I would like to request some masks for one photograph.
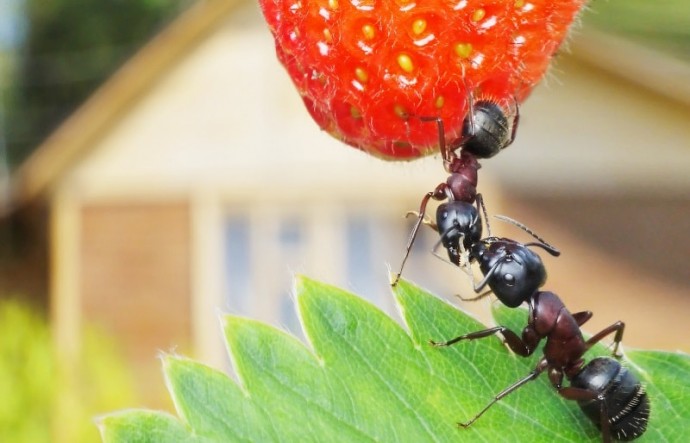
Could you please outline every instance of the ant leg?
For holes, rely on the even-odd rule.
[[[609,419],[608,409],[604,397],[599,400],[600,404],[600,408],[599,412],[600,416],[600,428],[602,435],[602,439],[603,443],[611,443],[611,430],[610,425],[611,423]]]
[[[477,331],[459,336],[444,342],[438,342],[431,340],[428,342],[435,347],[445,347],[450,346],[464,340],[475,340],[491,336],[500,333],[504,338],[504,343],[507,344],[510,349],[517,354],[524,357],[531,355],[536,347],[537,346],[530,346],[526,343],[516,334],[511,330],[503,326],[498,326],[488,329]]]
[[[407,244],[405,253],[401,264],[400,269],[391,285],[391,286],[395,287],[400,279],[404,266],[409,255],[410,251],[415,239],[416,239],[417,233],[423,221],[427,204],[430,199],[436,196],[441,186],[439,186],[435,191],[429,192],[424,196],[420,205],[419,214],[412,230]]]
[[[419,229],[423,221],[424,217],[424,212],[428,201],[431,197],[433,193],[427,193],[423,199],[421,205],[420,211],[418,215],[417,220],[414,225],[407,243],[405,253],[399,270],[395,278],[391,284],[392,287],[396,286],[400,278],[405,264],[410,252],[412,246],[416,238]]]
[[[538,364],[533,371],[531,371],[528,375],[514,383],[496,395],[491,402],[490,402],[476,415],[470,421],[458,423],[458,426],[465,428],[469,427],[472,424],[479,418],[491,407],[500,400],[529,382],[535,380],[544,370],[549,365],[544,358]]]
[[[466,115],[463,120],[462,125],[462,133],[459,139],[458,139],[453,142],[453,146],[456,148],[461,147],[470,139],[476,135],[477,131],[475,123],[475,119],[474,102],[473,92],[469,90],[467,97],[467,111]]]
[[[470,133],[467,135],[473,136],[476,134],[476,130],[474,118],[474,102],[473,91],[469,90],[468,93],[468,111],[467,116],[469,123]]]
[[[495,327],[474,332],[459,336],[447,341],[442,342],[438,342],[431,340],[429,342],[432,346],[437,347],[445,347],[450,346],[463,340],[473,340],[488,337],[500,332],[505,332],[503,331],[508,329],[500,325]]]
[[[488,290],[474,297],[468,298],[462,297],[462,296],[458,294],[454,295],[459,298],[461,300],[467,302],[474,302],[482,299],[489,295],[493,292],[492,290]]]
[[[438,227],[436,223],[427,216],[424,213],[422,223],[427,226],[428,226],[434,230],[434,231],[438,232]],[[412,215],[416,217],[420,217],[420,213],[417,211],[408,211],[405,216],[406,218]]]
[[[517,129],[519,124],[520,116],[519,105],[515,96],[513,96],[513,98],[515,109],[515,118],[514,116],[513,122],[510,141],[508,143],[505,147],[506,147],[513,143],[516,137]]]
[[[450,154],[447,148],[445,140],[445,132],[443,120],[439,116],[433,117],[426,117],[420,116],[419,119],[424,122],[436,122],[437,126],[438,134],[439,149],[441,153],[444,164],[447,170],[451,162]]]
[[[605,400],[605,394],[601,394],[594,390],[572,387],[557,387],[558,392],[564,399],[579,401],[591,401],[595,400],[599,402],[600,406],[599,414],[600,418],[600,430],[602,435],[603,443],[611,443],[611,436],[610,423],[608,417],[608,412]]]
[[[593,315],[594,314],[590,311],[581,311],[583,312],[579,312],[572,314],[572,315],[576,321],[577,325],[581,326],[589,320]]]
[[[624,322],[619,321],[607,327],[598,333],[588,339],[585,344],[586,346],[586,350],[590,349],[592,346],[600,341],[606,336],[614,332],[616,333],[614,337],[613,343],[614,345],[612,355],[617,358],[622,358],[622,354],[618,354],[618,349],[623,336],[625,326]]]

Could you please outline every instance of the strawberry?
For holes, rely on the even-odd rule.
[[[437,125],[416,117],[440,116],[445,122],[447,143],[459,137],[470,93],[477,99],[491,99],[511,110],[514,103],[523,101],[545,73],[551,58],[565,38],[568,28],[586,0],[258,0],[275,39],[277,56],[289,73],[311,115],[321,128],[346,143],[376,156],[394,159],[409,159],[435,152],[438,148]]]

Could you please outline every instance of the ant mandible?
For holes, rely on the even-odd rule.
[[[502,303],[513,309],[526,301],[529,307],[528,322],[521,337],[503,325],[469,333],[443,342],[429,341],[434,346],[449,346],[464,340],[474,340],[500,333],[511,350],[520,356],[527,357],[533,353],[542,339],[546,339],[542,358],[530,373],[499,393],[472,420],[458,424],[466,429],[497,402],[546,371],[552,385],[563,398],[577,401],[581,409],[601,429],[603,441],[636,439],[646,431],[650,410],[650,406],[644,387],[630,371],[612,358],[598,357],[585,364],[583,354],[609,334],[615,333],[612,354],[619,359],[618,349],[622,339],[625,325],[619,320],[585,341],[580,327],[592,317],[592,311],[584,311],[571,314],[557,295],[552,292],[537,290],[544,284],[546,275],[542,260],[528,246],[539,246],[555,256],[558,251],[528,230],[539,242],[522,244],[510,239],[490,237],[476,243],[469,254],[479,261],[484,278],[474,289],[478,294],[487,284],[492,290],[470,300],[476,300],[493,292]],[[570,381],[570,386],[564,386],[564,378]]]
[[[477,158],[491,158],[514,141],[519,120],[519,110],[516,99],[512,126],[509,122],[508,113],[495,101],[487,99],[479,100],[474,104],[471,93],[468,99],[468,112],[463,121],[462,135],[448,146],[446,145],[444,123],[440,117],[419,117],[423,121],[437,122],[439,146],[445,170],[450,174],[447,180],[425,195],[421,202],[416,221],[410,235],[399,271],[391,284],[393,287],[397,284],[419,229],[424,220],[427,204],[431,198],[438,201],[449,200],[438,207],[436,217],[436,224],[430,223],[441,235],[441,242],[448,252],[449,260],[459,266],[462,252],[470,249],[473,244],[480,240],[482,233],[482,223],[479,214],[480,207],[486,219],[486,213],[481,194],[477,193],[478,170],[481,166]]]

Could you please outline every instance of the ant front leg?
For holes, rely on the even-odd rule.
[[[613,348],[612,355],[618,359],[622,358],[622,354],[618,353],[619,346],[622,340],[625,327],[625,322],[618,321],[604,329],[588,339],[585,344],[586,346],[586,350],[588,350],[595,344],[602,340],[606,336],[614,332],[615,332],[613,343]]]
[[[439,149],[441,153],[445,169],[448,170],[450,165],[452,161],[451,156],[446,144],[445,137],[445,130],[443,121],[439,116],[432,117],[426,116],[420,116],[419,119],[423,122],[434,122],[437,124],[438,136]]]
[[[439,232],[439,229],[436,223],[426,215],[425,214],[421,216],[423,217],[422,224],[423,224],[430,227],[432,229],[437,232]],[[417,211],[408,211],[405,216],[407,219],[409,216],[420,217],[420,213]]]
[[[391,284],[391,286],[395,287],[400,279],[405,264],[420,227],[424,221],[425,215],[426,207],[430,199],[443,200],[446,196],[447,185],[443,182],[433,191],[427,193],[422,199],[418,213],[418,216],[410,235],[399,271]]]
[[[469,298],[461,296],[460,294],[456,294],[456,297],[465,302],[473,302],[478,301],[490,295],[493,291],[492,290],[488,290],[474,297],[469,297]]]
[[[443,347],[450,346],[464,340],[475,340],[495,335],[496,333],[500,333],[504,338],[504,343],[514,352],[522,357],[526,357],[532,354],[536,347],[536,343],[532,343],[532,340],[523,341],[518,335],[511,330],[503,326],[498,326],[462,335],[449,340],[448,341],[438,342],[431,340],[429,342],[432,346],[439,347]]]

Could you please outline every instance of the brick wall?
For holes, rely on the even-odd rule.
[[[190,221],[188,204],[182,203],[157,203],[153,204],[102,204],[86,206],[82,209],[81,226],[79,280],[83,321],[100,325],[117,337],[138,374],[140,384],[146,397],[155,401],[162,392],[163,382],[157,357],[160,350],[187,352],[191,341],[190,297]]]

